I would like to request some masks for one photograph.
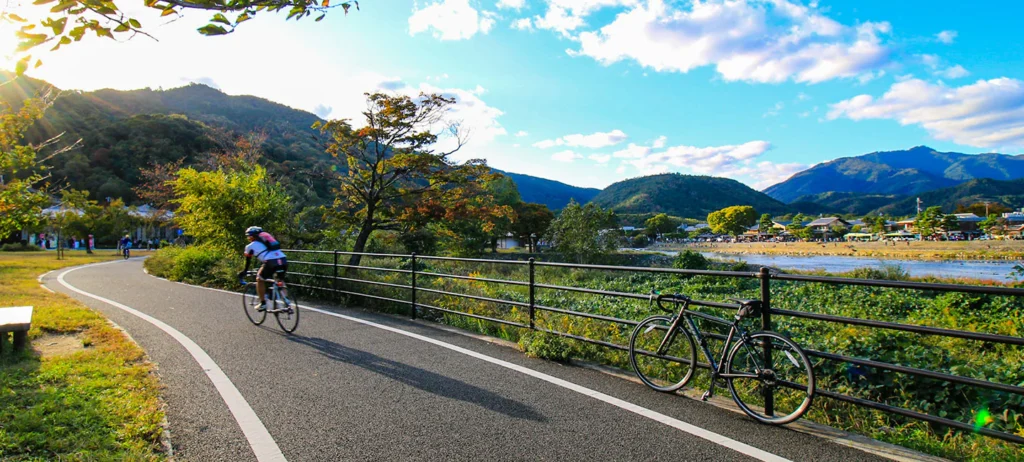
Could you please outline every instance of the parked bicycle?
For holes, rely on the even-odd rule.
[[[743,318],[760,316],[761,303],[757,300],[729,299],[739,304],[739,308],[732,322],[718,317],[688,309],[692,299],[684,295],[662,295],[652,291],[650,302],[663,310],[674,314],[670,316],[657,315],[646,318],[636,326],[629,341],[629,356],[633,368],[641,380],[653,389],[664,392],[673,392],[684,386],[692,379],[697,362],[697,344],[710,365],[711,375],[710,385],[701,399],[705,401],[712,396],[719,381],[724,379],[733,398],[742,411],[761,422],[778,425],[789,423],[801,417],[810,407],[815,394],[815,381],[812,365],[799,345],[783,335],[772,331],[746,332],[738,322]],[[700,330],[694,318],[729,326],[722,351],[721,359],[716,363],[708,344],[708,336]],[[667,309],[663,303],[667,299],[676,309]]]
[[[243,308],[248,319],[255,325],[260,325],[265,321],[267,313],[272,313],[275,317],[280,328],[289,334],[295,331],[298,325],[300,310],[294,294],[289,295],[283,280],[279,279],[275,273],[274,279],[263,279],[255,272],[247,272],[246,276],[253,276],[266,284],[266,309],[260,309],[260,302],[255,281],[247,283],[244,279],[240,281],[245,287],[242,293],[243,297]]]

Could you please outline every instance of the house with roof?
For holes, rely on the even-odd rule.
[[[812,221],[806,225],[807,227],[812,229],[813,232],[827,236],[830,232],[831,234],[833,228],[842,227],[849,229],[851,226],[849,222],[837,217],[823,217]]]
[[[952,215],[957,216],[958,224],[958,232],[965,234],[978,234],[981,232],[979,226],[980,223],[986,219],[971,213],[956,213]]]

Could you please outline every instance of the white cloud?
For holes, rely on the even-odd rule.
[[[772,109],[762,114],[763,118],[769,117],[773,117],[778,116],[780,112],[784,107],[784,103],[780,101],[775,104]]]
[[[795,163],[778,164],[768,161],[757,162],[758,158],[772,148],[769,142],[759,140],[736,145],[698,147],[692,146],[675,146],[660,150],[642,146],[630,145],[630,147],[614,154],[614,157],[627,158],[623,163],[635,167],[641,174],[653,174],[674,171],[693,174],[708,175],[738,179],[759,190],[782,181],[797,172],[806,169],[806,165]]]
[[[602,164],[609,162],[613,156],[606,154],[590,154],[588,158]]]
[[[525,0],[499,0],[496,6],[500,9],[513,9],[518,10],[522,8],[525,4]]]
[[[439,3],[433,3],[421,9],[416,9],[408,20],[410,36],[433,29],[433,37],[442,40],[454,40],[469,39],[477,33],[487,34],[494,25],[496,14],[487,11],[479,12],[469,4],[469,0],[443,0]]]
[[[606,66],[624,60],[631,60],[657,71],[684,72],[711,64],[727,81],[780,82],[788,80],[813,83],[839,78],[854,77],[880,69],[890,62],[890,49],[881,42],[880,36],[891,32],[890,24],[866,22],[853,27],[843,25],[821,14],[818,10],[791,3],[787,0],[712,0],[693,3],[689,11],[664,4],[666,0],[651,0],[617,16],[613,22],[596,31],[579,33],[580,49],[567,51],[573,56],[590,56]]]
[[[952,44],[957,36],[959,34],[955,31],[951,30],[945,30],[935,35],[937,41],[946,44]]]
[[[922,54],[918,56],[921,59],[922,63],[931,68],[934,69],[940,64],[941,60],[937,55],[929,54]]]
[[[570,150],[566,150],[553,154],[551,158],[556,161],[569,163],[573,162],[577,159],[583,158],[582,155]]]
[[[811,96],[803,92],[799,92],[797,96],[797,100],[799,101],[803,101],[811,99]]]
[[[617,129],[610,132],[597,132],[589,135],[577,134],[568,135],[552,140],[543,140],[532,145],[538,148],[544,149],[556,146],[560,146],[583,147],[595,149],[614,145],[620,143],[626,139],[628,135]]]
[[[517,132],[516,132],[514,136],[517,137],[523,137],[528,136],[528,132],[524,131],[525,130],[521,130]]]
[[[666,145],[667,137],[665,136],[661,136],[659,137],[653,141],[652,146],[654,148],[662,148]]]
[[[511,28],[519,30],[532,30],[533,26],[530,18],[523,18],[516,20],[511,23]]]
[[[548,0],[548,8],[544,15],[534,17],[534,24],[537,28],[552,30],[560,33],[565,36],[570,36],[570,33],[586,24],[585,17],[603,8],[623,6],[633,6],[639,3],[639,0]]]
[[[630,143],[627,148],[614,152],[613,156],[617,158],[625,158],[629,159],[642,158],[651,152],[652,147],[640,146]]]
[[[935,73],[938,75],[944,77],[948,79],[956,79],[965,77],[971,74],[966,69],[959,65],[954,66],[950,67]]]
[[[980,80],[973,84],[951,88],[942,83],[934,84],[918,79],[912,79],[896,83],[880,99],[864,94],[833,104],[828,114],[829,119],[845,117],[855,120],[874,119],[895,119],[902,125],[918,125],[929,131],[938,140],[948,140],[964,145],[989,148],[1006,147],[1024,147],[1024,81],[1004,77],[990,80]]]

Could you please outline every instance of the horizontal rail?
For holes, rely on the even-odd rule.
[[[406,285],[389,283],[374,281],[340,277],[325,276],[325,278],[330,279],[335,279],[341,281],[369,284],[403,289],[408,290],[413,288],[409,285]],[[416,290],[422,290],[421,288]]]
[[[633,267],[602,265],[576,264],[567,263],[541,262],[537,261],[534,266],[557,267],[561,267],[575,269],[596,269],[600,270],[621,271],[644,272],[672,274],[699,275],[719,276],[743,278],[760,278],[760,274],[755,272],[718,271],[665,268]]]
[[[803,351],[809,356],[817,357],[829,360],[848,363],[889,370],[902,373],[979,387],[1000,391],[1024,395],[1024,387],[1010,385],[973,378],[954,375],[922,369],[863,359],[828,353],[807,349]]]
[[[574,292],[609,296],[642,300],[650,300],[650,295],[637,294],[593,289],[582,288],[545,284],[533,284],[537,288],[556,290],[560,290]],[[717,308],[732,309],[734,310],[739,309],[739,305],[726,303],[698,300],[691,300],[689,305],[703,306]]]
[[[936,424],[943,425],[974,433],[979,433],[991,437],[1019,444],[1024,444],[1024,437],[1019,436],[982,427],[977,429],[973,425],[949,419],[922,413],[865,399],[845,395],[822,389],[816,389],[814,394],[864,407],[925,421]],[[783,383],[788,386],[795,385]]]
[[[574,316],[578,316],[610,322],[633,326],[636,326],[639,322],[600,315],[562,309],[540,305],[535,305],[535,309],[545,311],[557,313]]]
[[[393,258],[410,258],[413,256],[410,254],[397,254],[375,253],[355,252],[341,251],[337,251],[337,254],[342,255],[357,255],[374,257]],[[419,256],[416,257],[419,258]]]
[[[502,264],[523,265],[528,265],[528,261],[514,260],[504,260],[482,259],[468,258],[450,257],[428,256],[423,256],[417,255],[417,260],[428,260],[451,261],[486,263]]]
[[[280,249],[284,252],[297,253],[325,254],[333,254],[337,251],[311,250],[289,249]]]
[[[774,280],[779,280],[836,284],[867,286],[921,290],[975,293],[995,295],[1007,295],[1024,296],[1024,289],[1018,288],[991,286],[978,286],[954,284],[931,283],[917,282],[849,278],[818,276],[811,276],[784,274],[773,274],[770,278]]]
[[[1018,337],[963,331],[925,326],[902,324],[883,321],[869,320],[789,310],[779,309],[772,309],[770,313],[786,315],[799,318],[812,319],[847,324],[883,328],[925,334],[959,338],[1016,345],[1024,345],[1024,337]]]
[[[479,319],[502,324],[529,329],[530,325],[485,316],[462,312],[455,310],[447,309],[425,304],[417,303],[416,307],[424,308],[472,318]]]
[[[529,282],[514,281],[510,280],[494,279],[477,277],[456,275],[440,273],[426,272],[418,271],[417,276],[428,276],[444,278],[448,278],[464,280],[484,282],[498,283],[521,286],[529,286]]]
[[[290,264],[299,264],[315,266],[321,266],[334,267],[333,263],[310,262],[302,261],[288,260],[289,265]]]
[[[338,264],[337,267],[377,271],[390,272],[401,273],[406,274],[410,274],[413,272],[410,270],[396,269],[389,268],[371,267],[362,266],[342,264]]]
[[[528,303],[506,300],[473,295],[450,292],[440,290],[417,287],[417,292],[425,292],[443,295],[453,296],[501,304],[506,304],[523,307],[529,307]]]

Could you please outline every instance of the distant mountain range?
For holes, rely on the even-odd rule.
[[[593,198],[594,204],[622,213],[638,214],[643,213],[666,213],[674,216],[694,218],[704,218],[711,212],[733,205],[751,205],[759,213],[781,214],[787,211],[786,205],[735,180],[717,177],[676,174],[661,174],[630,179],[610,185]]]
[[[794,175],[785,181],[767,188],[763,192],[776,199],[788,203],[798,201],[803,197],[831,192],[854,193],[877,195],[915,195],[925,192],[957,185],[973,179],[986,178],[1005,180],[1024,178],[1024,155],[943,153],[924,146],[919,146],[908,150],[870,153],[862,156],[841,158],[820,164]]]
[[[915,215],[917,206],[916,201],[918,197],[922,200],[922,207],[941,206],[944,212],[950,213],[954,211],[957,205],[968,205],[981,202],[987,202],[998,203],[1016,209],[1024,207],[1024,179],[1020,179],[1005,181],[984,178],[971,180],[952,187],[926,192],[881,206],[867,213],[874,215],[880,213],[897,216]]]
[[[586,188],[578,187],[552,180],[522,174],[498,171],[511,178],[516,184],[523,201],[543,204],[554,211],[563,208],[572,200],[582,204],[590,201],[602,190],[594,188]]]

